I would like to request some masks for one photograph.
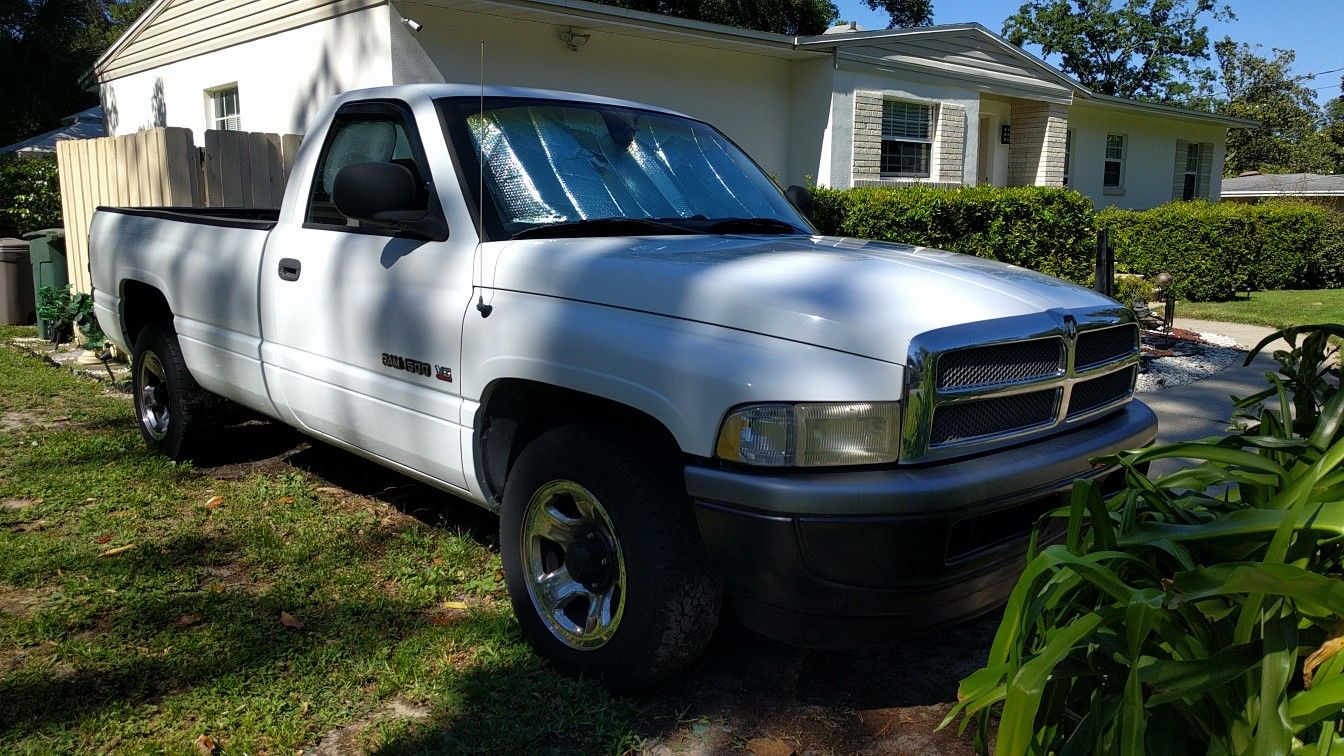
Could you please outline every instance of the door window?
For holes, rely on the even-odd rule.
[[[421,188],[422,197],[427,209],[431,199],[429,175],[421,146],[410,116],[401,107],[388,103],[357,103],[341,109],[334,118],[319,160],[310,194],[306,217],[307,224],[348,228],[360,228],[359,220],[344,216],[331,199],[336,177],[343,168],[353,164],[367,162],[392,162],[408,168]],[[374,232],[393,234],[385,229],[367,229]]]

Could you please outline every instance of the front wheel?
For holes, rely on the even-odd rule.
[[[686,666],[702,652],[713,633],[720,607],[720,592],[708,568],[705,554],[677,471],[640,451],[636,443],[595,426],[568,426],[546,432],[524,448],[506,482],[501,517],[501,546],[507,584],[523,633],[538,652],[566,674],[592,677],[617,690],[635,690],[656,682]]]
[[[175,334],[169,329],[157,324],[144,326],[136,339],[132,365],[132,378],[136,413],[142,435],[150,448],[175,460],[185,459],[202,420],[205,395],[188,370]]]

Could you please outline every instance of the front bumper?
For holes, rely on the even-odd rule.
[[[744,623],[762,633],[793,644],[822,648],[847,647],[889,637],[894,633],[965,619],[993,609],[1006,598],[1022,568],[1029,531],[1042,513],[1067,504],[1074,479],[1098,479],[1106,491],[1122,482],[1115,468],[1091,466],[1090,458],[1153,443],[1158,419],[1147,406],[1135,400],[1110,416],[1072,432],[979,457],[922,467],[835,473],[760,473],[691,466],[686,469],[686,480],[704,542]]]

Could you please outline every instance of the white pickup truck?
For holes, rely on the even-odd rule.
[[[417,85],[348,92],[326,106],[304,139],[279,210],[100,208],[93,218],[90,253],[96,314],[109,338],[132,354],[136,412],[147,443],[174,458],[189,454],[215,394],[500,514],[502,555],[509,591],[525,636],[560,669],[633,689],[691,663],[708,642],[726,599],[746,624],[767,635],[814,648],[845,646],[990,610],[1004,598],[1021,567],[1027,535],[1040,514],[1061,504],[1076,477],[1115,483],[1117,472],[1088,460],[1154,440],[1156,416],[1133,396],[1139,351],[1138,330],[1129,309],[1092,291],[1021,268],[931,249],[817,235],[806,216],[809,195],[797,187],[784,194],[734,143],[705,123],[655,107],[589,96],[523,89]]]

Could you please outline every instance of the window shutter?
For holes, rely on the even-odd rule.
[[[1210,191],[1212,159],[1214,145],[1210,143],[1201,143],[1200,151],[1199,167],[1196,182],[1196,195],[1206,199],[1211,199]]]
[[[1183,140],[1176,140],[1173,174],[1172,191],[1171,198],[1179,201],[1183,198],[1187,152],[1189,143]]]

